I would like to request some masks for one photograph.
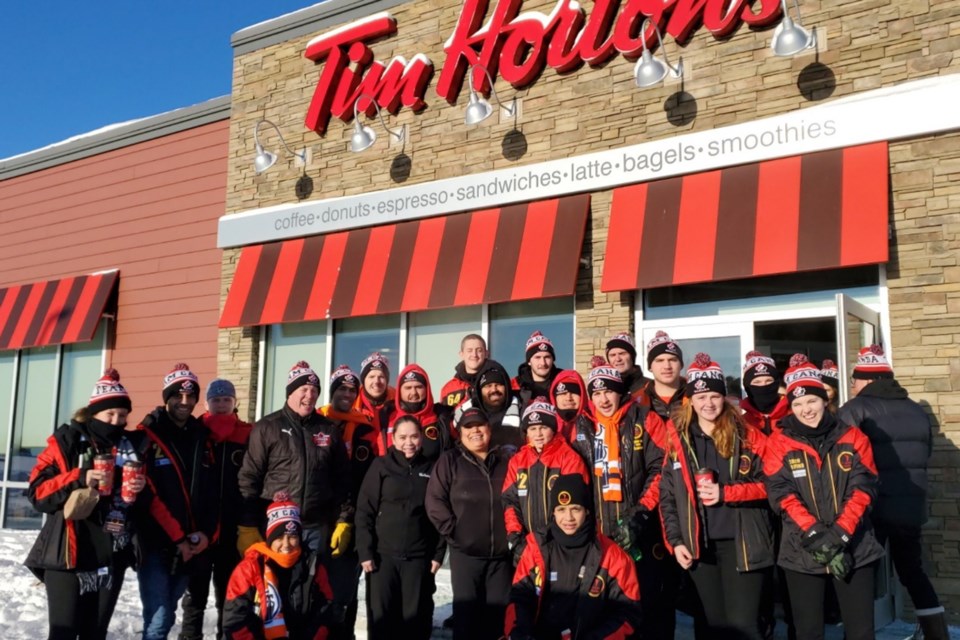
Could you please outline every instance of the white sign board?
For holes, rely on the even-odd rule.
[[[903,139],[960,129],[960,73],[923,79],[858,94],[765,119],[556,160],[355,195],[261,208],[219,218],[218,247],[226,248],[377,225],[586,192],[771,159],[886,140]]]

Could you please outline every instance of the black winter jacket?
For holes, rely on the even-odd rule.
[[[685,400],[685,394],[686,380],[681,378],[679,388],[671,398],[669,403],[665,403],[656,393],[654,380],[647,382],[643,388],[638,392],[634,394],[637,403],[643,406],[650,408],[665,421],[672,417],[672,412],[679,408]]]
[[[278,490],[288,491],[294,502],[301,506],[301,519],[304,527],[311,528],[332,524],[337,521],[353,522],[353,510],[349,496],[350,470],[346,450],[338,427],[321,415],[314,413],[302,418],[285,405],[282,409],[264,417],[254,425],[239,477],[240,490],[245,502],[244,513],[240,524],[247,526],[263,526],[266,508]]]
[[[407,460],[401,451],[392,448],[387,454],[374,460],[362,484],[357,502],[356,525],[357,549],[360,561],[375,560],[379,563],[379,557],[384,555],[405,559],[431,557],[438,562],[442,562],[446,545],[427,516],[425,505],[427,486],[434,464],[419,453],[411,460]]]
[[[100,428],[91,429],[89,424],[72,421],[59,427],[47,441],[47,447],[39,456],[30,476],[27,496],[34,508],[48,516],[24,563],[42,581],[45,570],[92,571],[116,563],[115,552],[128,552],[132,557],[131,540],[127,535],[120,550],[114,536],[104,530],[104,526],[121,486],[122,469],[119,465],[115,468],[113,497],[101,497],[92,514],[84,520],[66,520],[63,516],[63,508],[74,489],[86,487],[85,473],[92,466],[78,467],[82,455],[90,459],[97,453],[108,453],[114,450],[123,438],[127,438],[133,448],[129,459],[143,459],[143,433]],[[146,498],[144,493],[131,507],[119,507],[125,511],[126,521],[131,523],[142,515]]]
[[[192,532],[203,531],[211,543],[216,542],[219,532],[219,511],[220,487],[216,460],[210,433],[199,418],[190,416],[183,427],[176,426],[164,409],[159,409],[146,417],[140,424],[150,442],[147,453],[146,474],[148,495],[152,494],[148,507],[152,519],[158,526],[142,525],[140,538],[142,545],[149,549],[169,549],[181,542]]]
[[[868,512],[876,497],[877,473],[869,440],[858,428],[840,423],[827,411],[818,429],[829,431],[821,438],[814,440],[803,434],[805,429],[794,416],[788,416],[780,422],[782,429],[773,433],[767,440],[763,458],[768,498],[775,512],[782,520],[782,535],[777,565],[802,573],[823,574],[828,569],[815,561],[802,545],[802,537],[817,523],[839,527],[850,540],[848,547],[856,568],[866,565],[883,556],[884,552],[875,537]]]
[[[501,491],[507,471],[508,464],[497,449],[492,449],[483,461],[468,451],[458,442],[453,449],[444,452],[434,467],[427,489],[425,506],[430,520],[451,547],[466,555],[481,558],[504,558],[509,552],[501,499]]]
[[[767,504],[767,495],[763,480],[761,453],[765,436],[747,426],[744,443],[739,437],[735,441],[733,454],[729,461],[729,476],[736,479],[727,484],[721,484],[721,503],[735,509],[735,523],[738,572],[744,572],[757,570],[774,565],[774,535],[773,518]],[[686,546],[694,558],[699,558],[707,541],[701,515],[706,508],[697,496],[694,481],[695,464],[691,453],[692,445],[672,427],[669,431],[669,452],[665,458],[660,487],[660,509],[665,541],[670,551],[680,545]]]
[[[932,448],[931,425],[930,418],[920,405],[909,398],[906,390],[894,379],[878,379],[865,386],[857,396],[840,408],[838,416],[841,422],[859,427],[868,437],[872,446],[879,477],[879,495],[871,515],[874,521],[903,526],[920,527],[927,519],[926,493],[927,489],[927,467]]]
[[[666,426],[657,414],[645,407],[632,403],[624,408],[619,424],[619,436],[621,485],[623,501],[619,502],[604,501],[602,495],[602,479],[595,472],[596,449],[604,444],[596,438],[597,429],[595,420],[582,415],[577,424],[577,431],[573,446],[586,463],[588,475],[592,478],[593,495],[598,523],[603,534],[612,537],[616,535],[620,523],[633,519],[640,525],[640,518],[656,513],[660,497],[660,484],[665,444]],[[654,517],[653,526],[644,528],[659,537],[659,528]]]

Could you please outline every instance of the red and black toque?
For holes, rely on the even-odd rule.
[[[813,395],[827,401],[828,397],[821,376],[820,369],[810,362],[805,354],[794,354],[790,360],[790,365],[785,374],[784,381],[787,387],[787,397],[791,402],[806,395]]]
[[[88,404],[88,409],[91,415],[110,409],[121,408],[128,411],[132,410],[131,400],[127,391],[120,382],[120,375],[116,369],[108,368],[95,385]]]
[[[200,388],[199,380],[195,374],[189,370],[188,364],[183,363],[178,363],[174,367],[164,378],[164,384],[162,394],[164,402],[168,402],[172,397],[184,394],[194,396],[199,400]]]
[[[714,392],[725,396],[727,392],[725,377],[720,365],[716,362],[706,353],[698,353],[687,370],[687,381],[685,391],[687,398],[701,393]]]
[[[881,346],[875,344],[863,348],[858,352],[857,362],[852,375],[853,379],[869,380],[882,379],[892,379],[894,374]]]
[[[677,357],[682,367],[683,365],[683,356],[682,351],[677,343],[671,339],[669,335],[663,331],[657,331],[654,338],[649,341],[647,345],[647,369],[651,367],[653,361],[659,356],[666,353]]]
[[[288,397],[297,389],[305,385],[311,385],[316,387],[319,393],[320,387],[320,382],[319,378],[314,371],[306,361],[298,361],[291,369],[288,375],[286,389],[286,396]]]

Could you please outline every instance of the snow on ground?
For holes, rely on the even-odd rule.
[[[47,602],[44,587],[22,563],[38,532],[26,531],[0,530],[0,623],[0,637],[4,640],[37,639],[47,636]],[[109,640],[131,640],[139,637],[142,630],[141,610],[135,574],[128,571],[108,635]],[[450,632],[440,630],[441,622],[451,614],[452,592],[448,571],[445,566],[437,575],[437,590],[434,597],[436,605],[434,614],[435,638],[450,638]],[[900,640],[908,637],[913,631],[913,625],[902,621],[896,621],[876,633],[879,640]],[[692,623],[688,617],[679,615],[676,636],[679,640],[693,638]],[[215,615],[213,611],[211,594],[204,626],[205,638],[215,638]],[[356,627],[356,640],[366,640],[366,624],[363,605],[361,604]],[[843,637],[842,626],[827,627],[826,637],[838,640]],[[786,637],[784,625],[780,623],[777,630],[777,639]],[[951,628],[951,637],[960,640],[960,629]],[[170,633],[170,638],[176,638],[179,633],[179,623]],[[364,588],[361,580],[359,600],[364,601]]]

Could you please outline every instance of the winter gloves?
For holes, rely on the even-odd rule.
[[[238,526],[237,548],[241,556],[243,556],[249,547],[258,542],[262,542],[263,538],[257,526]]]
[[[807,530],[802,541],[802,546],[818,564],[822,564],[829,569],[830,573],[842,580],[846,578],[854,568],[852,558],[845,550],[850,538],[838,525],[829,526],[819,522]]]
[[[330,547],[332,551],[331,556],[335,558],[340,556],[349,549],[353,533],[353,525],[345,522],[338,522],[331,536]]]

